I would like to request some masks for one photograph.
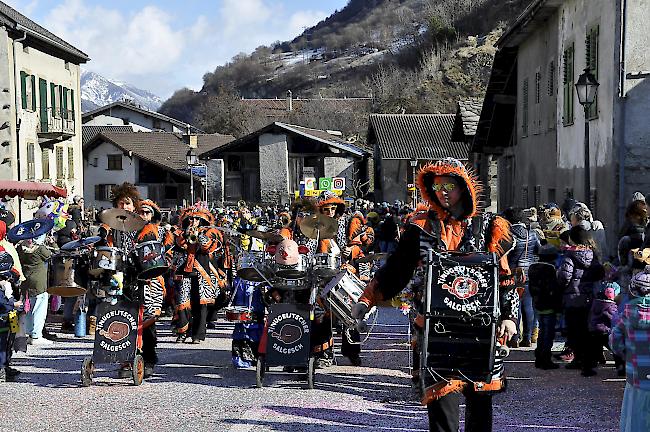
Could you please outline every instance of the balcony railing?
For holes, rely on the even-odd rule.
[[[39,110],[38,134],[64,134],[75,135],[75,120],[74,111],[68,110],[55,109],[51,108],[43,109]]]

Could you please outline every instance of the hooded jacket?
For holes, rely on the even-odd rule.
[[[516,320],[518,312],[518,297],[512,287],[512,280],[505,255],[513,245],[508,222],[503,218],[485,213],[480,215],[477,204],[480,187],[475,176],[458,161],[454,159],[446,159],[423,166],[417,176],[417,184],[421,195],[426,202],[426,206],[421,206],[410,218],[410,223],[400,238],[397,249],[387,260],[386,264],[378,271],[359,300],[369,305],[373,305],[380,301],[390,299],[407,286],[418,266],[423,266],[426,259],[426,249],[430,247],[437,251],[482,252],[495,252],[500,259],[501,269],[500,273],[505,276],[501,297],[501,318]],[[456,179],[463,190],[461,200],[462,212],[455,217],[445,208],[439,202],[432,187],[436,176],[450,176]]]
[[[527,271],[530,266],[535,260],[535,256],[541,247],[540,241],[535,231],[526,227],[523,223],[516,223],[511,226],[511,230],[514,241],[515,240],[513,249],[508,255],[508,262],[511,269],[518,267],[525,269]]]
[[[567,248],[559,266],[557,275],[559,284],[563,289],[563,301],[564,307],[574,308],[577,307],[589,307],[593,301],[594,283],[602,279],[604,272],[592,249],[572,246]]]
[[[613,317],[617,314],[618,310],[617,304],[613,300],[605,299],[595,299],[592,305],[590,315],[589,330],[600,334],[609,335],[611,330]]]
[[[614,353],[626,359],[626,380],[630,385],[650,392],[650,364],[648,360],[650,356],[650,300],[646,297],[632,299],[625,307],[622,318],[614,327],[610,335],[610,345]]]

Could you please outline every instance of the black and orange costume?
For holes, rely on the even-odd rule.
[[[397,249],[369,283],[360,301],[369,306],[391,298],[405,288],[410,281],[421,289],[425,279],[417,270],[425,268],[429,248],[439,252],[456,251],[469,253],[478,252],[496,252],[500,265],[500,320],[517,321],[519,299],[504,255],[513,247],[508,221],[492,214],[479,212],[477,205],[480,188],[474,175],[455,159],[447,159],[422,167],[417,178],[417,186],[427,206],[419,208],[410,218],[410,223],[401,236]],[[484,391],[477,391],[474,386],[467,386],[462,382],[449,381],[459,385],[446,387],[453,392],[424,395],[423,403],[427,403],[431,431],[456,431],[459,427],[459,397],[461,390],[466,398],[466,431],[491,430],[492,408],[492,392],[505,389],[502,364],[498,363],[501,369],[491,383],[484,383],[480,386]],[[433,186],[437,176],[453,178],[462,190],[460,205],[455,208],[456,217],[439,202]]]
[[[177,302],[174,317],[174,327],[179,337],[178,341],[182,341],[190,332],[193,344],[205,340],[206,333],[207,305],[215,303],[217,298],[227,287],[227,276],[225,271],[230,265],[230,260],[227,248],[225,248],[222,233],[214,227],[214,219],[212,215],[207,209],[195,208],[189,208],[180,217],[181,231],[177,232],[174,249],[177,281],[176,292]],[[193,220],[199,220],[199,226],[193,226]]]

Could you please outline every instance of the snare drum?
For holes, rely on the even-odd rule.
[[[251,251],[246,253],[240,258],[237,273],[239,277],[245,280],[257,282],[262,282],[266,278],[272,277],[272,270],[265,260],[265,251]]]
[[[332,312],[348,327],[355,327],[357,322],[352,316],[351,311],[353,305],[357,303],[365,288],[365,284],[361,281],[352,273],[346,271],[338,274],[327,284],[323,292],[327,294],[327,298],[330,304]],[[373,307],[372,313],[376,309]]]
[[[62,297],[75,297],[86,293],[88,282],[88,277],[87,258],[85,254],[75,253],[60,253],[51,257],[48,267],[48,286],[47,293],[54,295],[58,295]]]
[[[340,270],[341,262],[340,256],[335,254],[327,253],[314,254],[314,260],[313,271],[316,276],[327,278],[328,277],[332,277],[338,274]]]
[[[125,269],[124,260],[124,253],[120,250],[113,247],[102,246],[94,249],[89,273],[94,276],[98,276],[105,271],[122,271]]]
[[[309,264],[309,258],[305,255],[302,254],[298,256],[298,260],[297,264],[289,265],[284,265],[276,263],[274,266],[276,275],[281,278],[297,279],[305,277],[307,273]]]
[[[163,244],[160,242],[155,240],[140,243],[135,246],[134,256],[134,260],[138,274],[138,279],[146,280],[155,278],[162,275],[168,271],[168,266],[164,256],[165,250]]]
[[[244,306],[229,306],[224,308],[226,319],[231,322],[240,323],[248,323],[253,321],[252,309]]]

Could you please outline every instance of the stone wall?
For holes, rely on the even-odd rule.
[[[224,197],[224,159],[211,159],[206,161],[205,161],[207,168],[207,178],[208,198],[209,204],[223,205]]]
[[[346,185],[345,196],[353,196],[354,192],[352,184],[355,178],[355,168],[354,159],[341,156],[342,157],[324,157],[324,177],[344,177],[346,180]]]
[[[288,152],[287,136],[284,134],[267,134],[260,135],[259,140],[260,182],[260,196],[261,202],[270,204],[279,203],[286,203],[289,199],[289,193],[288,188],[289,183]]]

